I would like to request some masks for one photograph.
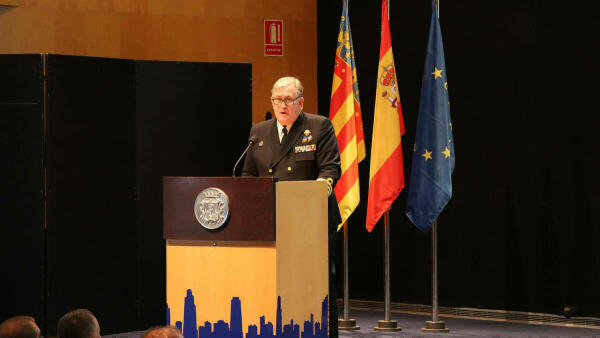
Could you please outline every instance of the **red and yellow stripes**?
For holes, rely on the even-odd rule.
[[[346,15],[348,10],[344,7],[342,15],[335,61],[329,117],[335,130],[340,151],[342,174],[334,189],[338,203],[342,221],[338,226],[338,231],[359,204],[360,198],[358,163],[365,158],[365,152],[364,137],[359,99],[355,94],[356,76],[356,71],[353,66],[353,51],[348,22]]]
[[[404,174],[401,137],[405,132],[400,101],[396,79],[396,75],[392,51],[388,17],[387,0],[382,0],[382,9],[381,39],[378,78],[376,96],[371,154],[368,202],[366,227],[368,231],[372,230],[384,212],[390,208],[392,204],[404,187]]]

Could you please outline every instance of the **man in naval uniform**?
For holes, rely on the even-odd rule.
[[[322,180],[328,183],[329,197],[329,264],[330,268],[329,305],[329,328],[330,337],[338,337],[337,323],[338,325],[334,275],[335,271],[335,237],[337,224],[341,222],[338,208],[333,189],[341,174],[340,155],[334,128],[330,121],[325,117],[319,115],[307,114],[302,111],[304,102],[303,87],[300,81],[293,77],[283,77],[276,81],[271,90],[271,100],[275,118],[255,124],[249,134],[256,137],[256,143],[248,152],[244,163],[242,176],[273,176],[282,181],[295,180]]]

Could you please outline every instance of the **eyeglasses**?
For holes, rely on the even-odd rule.
[[[295,98],[273,98],[271,99],[273,104],[277,106],[282,105],[280,104],[285,103],[285,105],[290,105],[292,104],[298,99],[303,96],[299,96]]]

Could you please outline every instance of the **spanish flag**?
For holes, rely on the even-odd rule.
[[[342,221],[338,226],[338,231],[359,204],[360,198],[358,163],[365,158],[365,151],[364,136],[354,56],[348,13],[348,3],[344,0],[341,17],[336,52],[329,117],[335,129],[341,157],[341,164],[342,174],[334,189],[338,203]]]
[[[389,209],[396,198],[404,187],[404,174],[401,137],[405,132],[392,52],[388,15],[387,0],[382,0],[382,14],[380,51],[372,141],[366,229],[370,232],[374,227],[385,211]]]

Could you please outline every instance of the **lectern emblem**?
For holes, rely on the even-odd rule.
[[[207,188],[198,194],[194,206],[194,211],[197,221],[205,228],[211,230],[217,229],[224,225],[229,216],[229,200],[227,195],[221,190],[217,188]]]

